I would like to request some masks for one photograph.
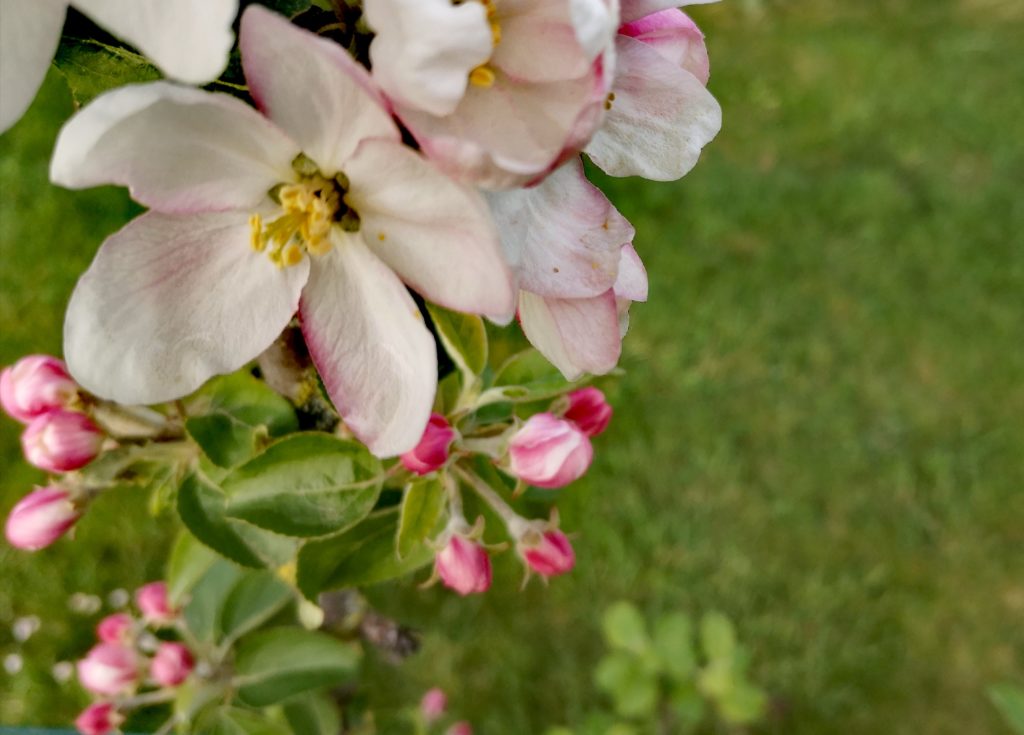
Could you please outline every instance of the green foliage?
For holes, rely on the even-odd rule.
[[[225,707],[212,710],[205,714],[198,720],[195,730],[195,735],[291,735],[291,731],[283,725],[267,718],[263,713],[232,707]]]
[[[185,600],[189,592],[217,560],[217,555],[210,549],[199,542],[187,531],[182,530],[178,536],[168,561],[166,576],[168,599],[172,606],[177,607]]]
[[[264,571],[251,571],[245,573],[230,590],[224,602],[219,618],[219,627],[222,643],[230,643],[267,622],[285,607],[294,597],[292,590],[271,573]]]
[[[436,475],[431,475],[412,479],[406,487],[401,507],[396,542],[396,549],[399,559],[405,559],[436,533],[445,509],[446,493],[442,478]]]
[[[256,427],[264,426],[270,436],[278,437],[298,430],[298,422],[293,408],[289,402],[262,381],[244,370],[232,374],[213,378],[187,400],[186,407],[190,415],[199,415],[222,412],[249,426]]]
[[[217,411],[204,415],[187,419],[186,429],[191,438],[200,446],[207,458],[215,465],[222,468],[230,469],[252,458],[256,451],[261,438],[260,430],[243,422],[223,411]]]
[[[571,389],[575,383],[566,380],[557,369],[535,350],[528,349],[509,358],[496,372],[492,387],[482,396],[481,401],[510,401],[523,403],[553,398]]]
[[[127,84],[157,80],[161,76],[158,70],[143,57],[122,47],[112,46],[94,39],[83,39],[64,37],[53,61],[65,79],[77,105],[82,106],[103,92]]]
[[[337,709],[327,696],[322,693],[315,693],[304,697],[292,699],[284,704],[284,715],[293,732],[297,735],[338,735],[342,730],[342,723]]]
[[[487,337],[483,320],[478,316],[453,311],[428,303],[427,308],[439,338],[447,353],[463,376],[464,384],[472,384],[487,366],[488,348]]]
[[[988,693],[990,699],[1001,714],[1007,724],[1016,735],[1024,735],[1024,688],[1010,683],[1000,683],[989,688]]]

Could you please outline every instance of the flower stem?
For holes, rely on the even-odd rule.
[[[508,528],[510,535],[518,537],[520,531],[529,526],[529,521],[518,515],[510,505],[479,476],[463,467],[456,465],[453,469],[460,479],[472,488],[501,518]]]

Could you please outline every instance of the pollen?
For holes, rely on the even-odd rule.
[[[469,82],[475,86],[485,88],[490,88],[494,83],[496,78],[495,71],[485,64],[477,67],[470,72],[469,77]]]

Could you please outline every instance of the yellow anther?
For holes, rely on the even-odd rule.
[[[497,46],[501,42],[502,36],[501,28],[500,24],[496,21],[492,20],[490,23],[491,32],[492,36],[492,42],[493,46]]]
[[[303,248],[293,241],[285,246],[281,254],[281,258],[282,264],[286,267],[294,266],[301,262],[304,256]]]
[[[260,214],[255,213],[250,216],[249,220],[250,230],[250,244],[253,250],[257,252],[263,252],[266,247],[266,242],[263,236],[262,218]]]
[[[477,67],[470,72],[469,79],[470,83],[478,87],[489,88],[494,84],[496,77],[495,73],[488,65],[482,65]]]

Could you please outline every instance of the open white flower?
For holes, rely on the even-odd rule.
[[[218,77],[225,67],[233,41],[232,27],[239,0],[0,0],[0,133],[4,132],[20,118],[35,97],[58,45],[68,5],[73,6],[112,34],[129,43],[151,59],[164,74],[177,80],[192,84],[206,83]]]
[[[265,117],[235,98],[158,82],[117,89],[98,98],[67,123],[58,140],[50,173],[54,182],[74,188],[110,183],[128,185],[135,200],[153,209],[108,239],[74,291],[65,324],[65,352],[71,373],[87,390],[123,403],[155,403],[186,395],[213,375],[237,370],[271,344],[298,310],[311,355],[338,410],[352,431],[379,456],[395,455],[415,447],[428,420],[436,386],[436,346],[403,282],[444,307],[508,319],[515,294],[485,202],[476,191],[454,182],[405,145],[366,72],[338,46],[303,30],[257,5],[243,13],[240,36],[245,76]]]

